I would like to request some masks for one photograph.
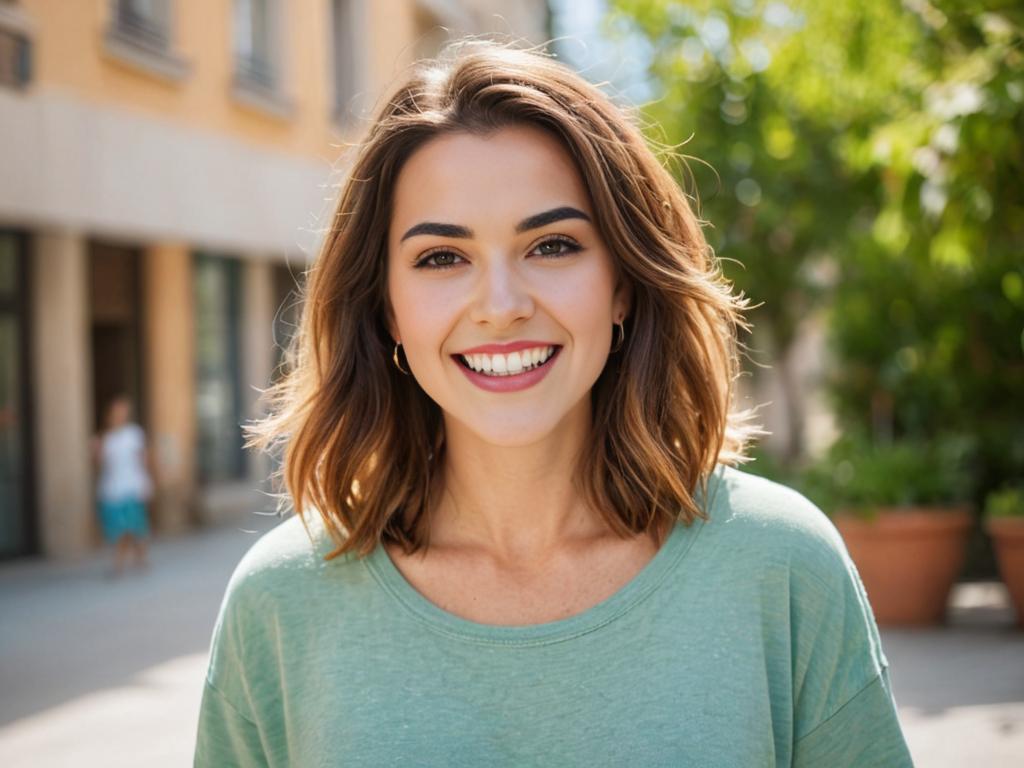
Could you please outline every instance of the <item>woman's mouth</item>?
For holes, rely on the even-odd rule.
[[[479,388],[494,393],[503,393],[514,392],[530,388],[544,379],[550,371],[562,348],[559,344],[531,348],[505,354],[488,354],[452,355],[459,367],[468,379]]]
[[[487,354],[483,353],[467,355],[458,354],[453,356],[463,366],[479,374],[492,377],[502,377],[513,376],[542,367],[552,360],[560,346],[546,346],[522,350],[505,354]]]

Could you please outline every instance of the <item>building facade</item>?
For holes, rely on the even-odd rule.
[[[158,484],[150,515],[156,531],[169,532],[273,507],[268,491],[269,460],[243,449],[241,423],[259,415],[258,392],[270,382],[297,311],[297,281],[317,249],[320,227],[332,211],[340,169],[384,88],[413,60],[433,54],[450,35],[499,33],[540,43],[549,36],[545,2],[455,2],[400,0],[75,0],[0,0],[0,556],[74,557],[100,545],[89,440],[101,426],[105,405],[118,393],[130,394],[148,437]]]

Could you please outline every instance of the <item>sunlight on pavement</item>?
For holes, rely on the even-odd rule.
[[[950,707],[940,712],[923,712],[915,708],[901,706],[900,717],[909,747],[919,768],[934,766],[983,766],[987,768],[1019,768],[1024,758],[1024,704],[1009,703]]]
[[[130,684],[105,689],[79,697],[34,715],[7,724],[0,729],[0,764],[8,768],[54,768],[92,766],[114,768],[145,765],[151,768],[190,765],[192,760],[197,715],[207,659],[204,652],[179,657],[150,668],[134,677]]]

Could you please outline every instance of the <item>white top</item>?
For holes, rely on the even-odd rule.
[[[101,443],[101,466],[97,494],[101,501],[118,501],[130,499],[148,500],[152,492],[152,483],[144,464],[145,438],[144,433],[140,426],[132,423],[104,433]]]

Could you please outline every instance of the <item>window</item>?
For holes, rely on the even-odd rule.
[[[276,90],[279,82],[273,33],[275,19],[271,16],[273,0],[235,0],[234,13],[235,67],[237,79],[243,84],[255,86],[268,91]]]
[[[31,25],[23,10],[8,2],[0,2],[0,86],[19,88],[25,87],[31,78],[32,45],[30,31]]]
[[[17,233],[0,230],[0,559],[26,554],[34,548],[31,483],[33,473],[30,428],[30,398],[26,299],[27,289],[25,238]]]
[[[196,351],[197,466],[199,479],[203,482],[243,479],[247,473],[241,428],[242,412],[240,333],[241,305],[241,264],[235,259],[202,254],[195,257],[194,268]]]
[[[107,406],[113,397],[123,393],[131,397],[135,406],[135,419],[141,426],[146,427],[142,357],[142,311],[140,255],[136,248],[91,239],[88,244],[88,290],[90,313],[89,320],[92,380],[93,424],[105,424]]]
[[[340,122],[345,122],[351,119],[355,113],[354,102],[357,91],[357,80],[356,71],[359,61],[356,49],[357,33],[359,23],[354,6],[355,0],[332,0],[331,7],[332,76],[334,89],[333,98],[334,116]]]
[[[160,50],[166,50],[170,43],[170,27],[169,0],[116,0],[114,7],[113,27],[123,36],[142,44]]]
[[[173,0],[111,0],[110,22],[105,35],[105,52],[120,63],[125,64],[165,80],[178,81],[185,77],[188,71],[187,64],[173,52]]]
[[[285,94],[284,60],[281,43],[284,38],[282,4],[280,0],[234,0],[233,26],[234,76],[231,94],[239,104],[275,118],[290,119],[295,108]]]

